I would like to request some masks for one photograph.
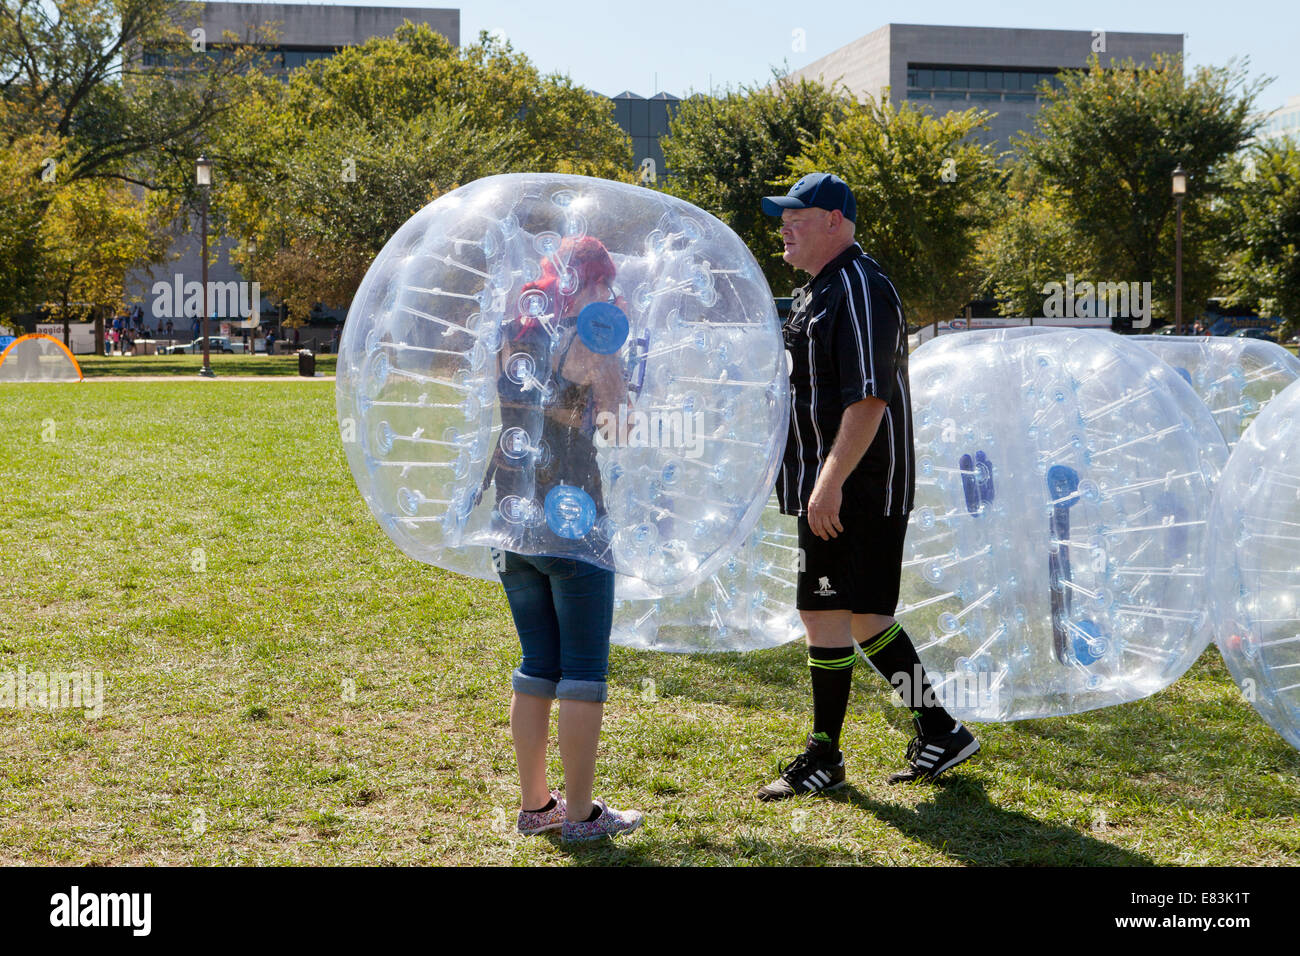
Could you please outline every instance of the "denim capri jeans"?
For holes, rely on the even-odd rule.
[[[493,550],[493,555],[522,647],[522,662],[512,675],[512,687],[516,692],[542,698],[602,702],[607,698],[607,674],[614,599],[614,572],[574,559],[549,556],[529,556]]]

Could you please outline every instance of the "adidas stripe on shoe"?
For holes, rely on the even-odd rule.
[[[958,722],[951,733],[923,738],[919,733],[908,745],[906,755],[909,765],[907,770],[889,776],[888,783],[893,784],[915,782],[919,780],[933,780],[946,771],[968,759],[980,750],[980,745],[968,729]]]
[[[825,757],[806,751],[796,757],[782,769],[780,776],[773,782],[762,787],[755,793],[758,799],[764,801],[778,800],[799,795],[837,790],[845,785],[845,768],[842,754],[838,753]]]

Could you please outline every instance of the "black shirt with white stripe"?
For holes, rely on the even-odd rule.
[[[782,511],[789,515],[804,515],[817,478],[835,440],[845,408],[870,396],[888,403],[873,442],[843,486],[842,514],[906,515],[913,508],[915,476],[912,417],[908,376],[906,324],[899,294],[878,264],[855,243],[826,265],[809,284],[795,294],[792,312],[782,328],[790,364],[791,414],[787,443],[777,489]]]

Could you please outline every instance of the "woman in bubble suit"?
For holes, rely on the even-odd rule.
[[[521,784],[520,833],[528,835],[559,829],[564,840],[589,840],[631,831],[642,823],[641,812],[615,810],[593,795],[595,760],[603,713],[614,597],[614,572],[571,558],[495,551],[493,556],[522,646],[522,662],[513,674],[510,719]],[[576,317],[588,304],[613,302],[614,263],[604,245],[592,237],[565,239],[556,257],[543,260],[541,278],[524,286],[522,301],[533,288],[544,293],[550,310],[538,315],[520,314],[501,351],[501,362],[517,365],[520,353],[529,356],[526,376],[500,365],[498,382],[503,432],[513,427],[526,431],[537,452],[512,460],[498,449],[491,468],[499,503],[510,497],[536,509],[552,488],[561,483],[583,489],[595,502],[597,521],[604,516],[592,422],[612,423],[627,395],[619,358],[590,351],[577,333]],[[546,775],[551,701],[559,699],[558,739],[565,773],[565,796],[547,786]],[[551,531],[541,524],[534,539],[543,551]],[[568,264],[565,276],[558,275],[553,261]],[[616,425],[610,424],[605,437],[612,439]]]

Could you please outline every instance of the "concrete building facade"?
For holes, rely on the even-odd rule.
[[[1134,33],[888,24],[793,72],[793,77],[842,84],[858,97],[888,98],[897,105],[905,100],[931,108],[938,114],[975,107],[997,113],[981,139],[1006,149],[1015,133],[1031,128],[1033,117],[1041,106],[1040,83],[1059,84],[1055,76],[1060,70],[1084,68],[1095,51],[1104,67],[1131,59],[1138,65],[1150,65],[1154,54],[1182,55],[1184,38],[1179,34]]]

